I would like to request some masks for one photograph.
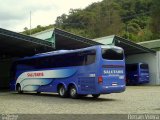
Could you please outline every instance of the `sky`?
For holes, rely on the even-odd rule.
[[[33,28],[39,25],[45,26],[50,24],[54,24],[57,17],[63,14],[63,13],[68,14],[68,13],[71,8],[74,9],[79,8],[83,9],[84,8],[90,4],[94,2],[103,1],[101,0],[0,0],[0,28],[2,28],[13,31],[18,32],[19,32],[23,31],[25,27],[30,28],[30,10],[31,12],[31,27]]]

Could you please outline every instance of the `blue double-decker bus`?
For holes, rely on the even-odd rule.
[[[130,64],[126,64],[126,81],[128,85],[136,85],[140,84],[149,83],[149,69],[148,64],[144,63],[134,63]]]
[[[12,80],[11,78],[10,86],[11,90],[17,91],[18,93],[29,92],[38,92],[36,93],[45,92],[53,92],[57,93],[62,97],[66,97],[70,96],[72,98],[77,98],[77,97],[91,94],[92,96],[96,98],[100,96],[100,94],[119,93],[125,91],[125,59],[123,49],[119,47],[111,46],[102,46],[95,46],[74,50],[62,50],[45,53],[37,54],[33,56],[19,59],[14,62],[11,72]]]

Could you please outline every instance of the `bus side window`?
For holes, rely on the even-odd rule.
[[[87,60],[86,65],[93,64],[94,63],[96,58],[96,54],[95,50],[91,50],[93,51],[88,51],[87,55],[86,56]]]
[[[75,59],[76,63],[75,66],[81,66],[86,64],[87,60],[87,56],[84,52],[80,52],[75,55]]]

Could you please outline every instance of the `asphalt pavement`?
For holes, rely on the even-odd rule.
[[[131,86],[127,87],[126,91],[122,93],[117,93],[105,95],[101,95],[98,99],[94,99],[90,96],[85,97],[80,99],[62,98],[60,98],[57,94],[51,93],[43,93],[38,95],[34,93],[29,93],[19,94],[15,92],[0,92],[0,113],[3,114],[147,114],[160,114],[160,86]]]

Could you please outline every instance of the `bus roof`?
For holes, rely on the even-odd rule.
[[[97,46],[93,46],[85,48],[72,50],[63,50],[51,51],[49,52],[36,54],[32,56],[29,56],[22,58],[17,59],[16,61],[24,60],[37,58],[49,56],[62,54],[67,53],[80,52],[81,51],[94,49],[98,47],[105,48],[109,48],[122,49],[122,48],[116,46],[106,45],[95,45]]]

